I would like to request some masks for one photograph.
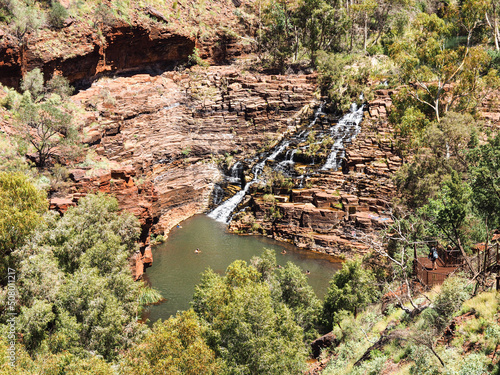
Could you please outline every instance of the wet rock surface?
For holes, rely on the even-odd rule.
[[[359,236],[384,228],[392,222],[390,211],[390,203],[395,194],[395,188],[391,179],[393,174],[401,165],[402,160],[396,154],[391,142],[393,130],[388,124],[386,115],[391,104],[389,90],[378,90],[374,101],[369,103],[359,134],[346,149],[342,167],[336,171],[322,171],[307,178],[304,184],[312,188],[295,189],[285,192],[266,194],[254,190],[248,209],[236,215],[236,219],[229,225],[232,230],[239,233],[258,232],[280,240],[291,242],[298,246],[334,255],[350,255],[354,251],[359,254],[369,249]]]

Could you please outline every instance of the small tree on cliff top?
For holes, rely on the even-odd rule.
[[[50,157],[54,155],[56,148],[61,148],[73,146],[77,136],[77,131],[72,125],[72,117],[70,113],[56,102],[50,101],[39,103],[34,103],[29,97],[25,96],[20,111],[20,120],[19,127],[21,139],[26,142],[28,147],[34,149],[37,155],[36,164],[38,168],[44,168]]]
[[[24,93],[18,109],[19,115],[19,132],[21,143],[28,149],[32,149],[37,153],[36,163],[39,168],[44,168],[50,157],[54,155],[56,149],[64,150],[66,155],[72,154],[71,148],[74,148],[78,130],[72,125],[72,114],[65,100],[73,91],[65,77],[55,76],[44,85],[43,75],[39,69],[34,69],[25,75],[21,83],[21,87]]]

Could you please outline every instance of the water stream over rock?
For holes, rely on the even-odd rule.
[[[337,125],[332,128],[331,133],[332,137],[336,140],[327,159],[321,170],[328,170],[332,169],[335,170],[340,167],[340,162],[345,154],[345,146],[351,142],[361,130],[360,124],[363,117],[363,112],[364,104],[358,109],[354,103],[351,107],[351,112],[341,118],[337,124]],[[338,158],[337,156],[340,151],[340,155]]]
[[[351,107],[351,111],[343,117],[326,131],[318,129],[318,142],[304,144],[317,124],[319,119],[325,115],[323,102],[315,112],[311,122],[297,134],[285,138],[267,154],[258,159],[252,168],[253,179],[246,184],[244,180],[244,164],[238,161],[231,169],[225,179],[226,183],[240,185],[241,189],[210,212],[207,216],[223,223],[230,223],[233,212],[243,200],[252,185],[260,182],[260,177],[266,165],[271,164],[273,169],[287,177],[293,177],[297,179],[299,185],[308,174],[299,174],[295,169],[296,155],[305,151],[313,144],[319,145],[324,137],[331,136],[335,141],[327,158],[320,170],[334,170],[339,169],[346,145],[350,143],[361,130],[360,124],[362,120],[364,105],[359,108],[354,103]],[[316,169],[316,155],[311,154],[312,161],[309,165]]]

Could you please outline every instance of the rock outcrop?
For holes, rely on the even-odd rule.
[[[354,250],[359,254],[369,249],[363,238],[367,233],[384,228],[392,222],[390,211],[390,203],[395,194],[395,189],[390,176],[400,167],[402,160],[396,154],[391,142],[393,130],[388,124],[386,115],[391,104],[390,92],[386,90],[377,90],[375,99],[369,105],[362,123],[362,130],[355,140],[347,147],[342,169],[338,171],[323,171],[307,179],[306,184],[313,187],[281,192],[270,197],[255,191],[249,204],[249,210],[229,226],[232,230],[241,233],[256,231],[280,240],[291,242],[298,246],[335,255],[348,255]]]
[[[27,33],[21,40],[12,34],[7,26],[0,27],[0,84],[18,88],[23,75],[34,68],[41,68],[47,81],[55,74],[62,75],[79,88],[86,87],[97,78],[102,76],[135,72],[161,72],[188,62],[189,56],[193,55],[196,47],[200,57],[210,62],[221,63],[251,51],[252,43],[241,44],[239,34],[245,34],[248,25],[234,14],[236,7],[229,0],[225,5],[218,2],[209,2],[203,5],[198,5],[196,12],[175,2],[166,0],[162,7],[171,11],[168,18],[161,12],[151,7],[140,9],[129,9],[129,18],[111,18],[105,22],[87,19],[69,19],[61,30],[44,29]]]
[[[144,74],[112,79],[103,78],[73,97],[73,101],[87,110],[82,116],[84,140],[99,156],[110,163],[128,167],[114,167],[125,171],[120,177],[112,169],[92,178],[82,176],[81,170],[71,171],[75,183],[74,194],[95,190],[108,191],[118,196],[121,207],[135,213],[152,231],[166,233],[180,221],[207,209],[214,185],[221,177],[218,165],[227,159],[252,155],[273,144],[296,127],[300,120],[299,111],[313,100],[316,75],[297,75],[287,76],[241,73],[233,67],[211,67],[206,69],[197,68],[182,72],[167,72],[157,76]],[[142,252],[143,263],[149,255]]]

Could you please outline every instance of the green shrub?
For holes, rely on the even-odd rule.
[[[343,313],[351,313],[355,315],[370,303],[377,300],[379,293],[375,286],[375,279],[372,272],[363,268],[360,261],[348,261],[343,264],[342,269],[335,274],[330,282],[329,288],[325,297],[323,311],[323,320],[327,328],[331,328],[333,324],[339,323]]]
[[[42,72],[39,68],[36,68],[26,73],[21,81],[20,87],[23,92],[29,92],[35,101],[40,99],[44,91],[44,80]]]
[[[470,296],[470,291],[467,287],[467,280],[457,276],[447,278],[443,284],[440,292],[435,299],[433,309],[436,313],[435,317],[434,324],[438,329],[444,328],[452,317],[458,310],[464,301],[466,301]]]
[[[62,98],[65,98],[73,94],[74,89],[70,86],[69,82],[65,77],[58,75],[54,75],[46,84],[46,91],[49,93],[54,93],[58,95]]]
[[[482,375],[486,373],[486,363],[490,361],[485,356],[478,353],[474,353],[467,356],[464,360],[457,375]]]
[[[49,11],[48,20],[51,26],[54,28],[58,29],[63,27],[65,23],[65,21],[68,17],[69,15],[67,11],[63,5],[58,1],[53,1],[51,2],[51,6]]]
[[[200,57],[198,48],[194,48],[193,51],[193,52],[188,58],[188,62],[189,66],[200,65],[198,66],[206,67],[210,65]]]

